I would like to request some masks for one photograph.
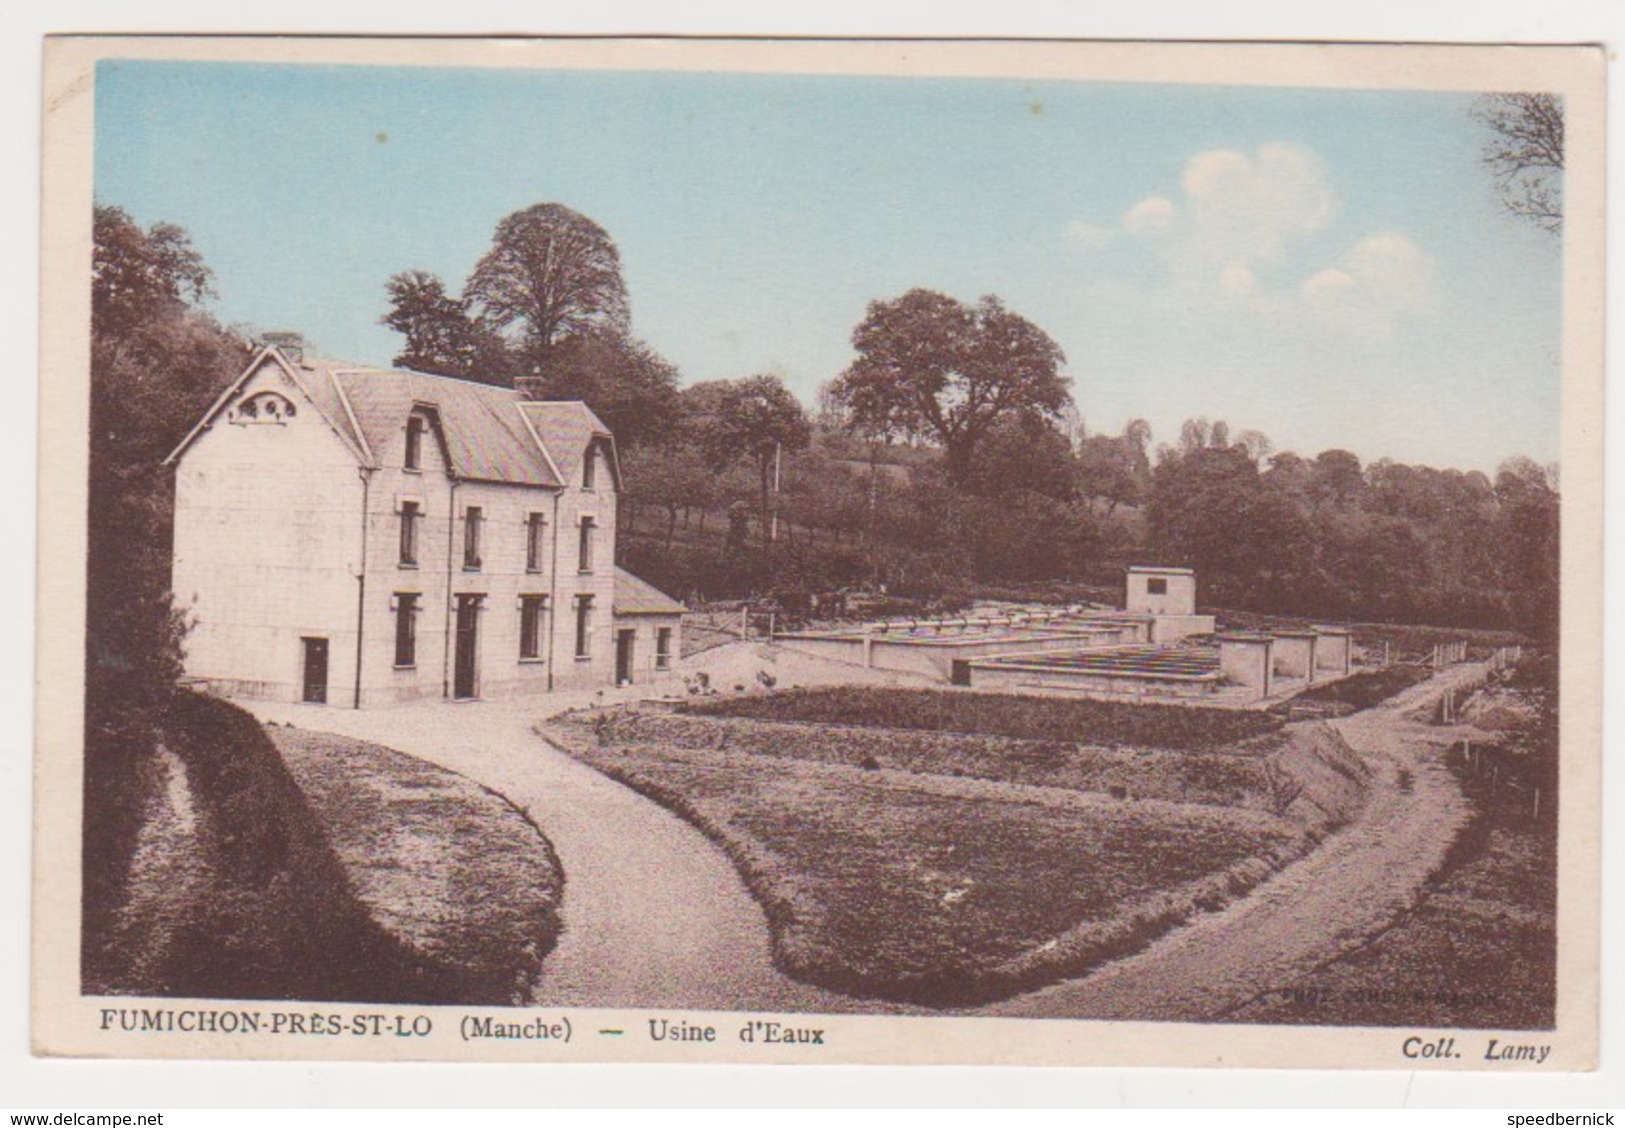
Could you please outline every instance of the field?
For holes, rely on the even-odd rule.
[[[1357,762],[1345,763],[1325,730],[1258,720],[1237,729],[1233,713],[1199,718],[1254,737],[1234,751],[1190,751],[1193,744],[1215,745],[1219,734],[1091,702],[1003,699],[975,695],[849,689],[753,695],[671,712],[648,706],[573,713],[548,725],[547,735],[582,760],[682,814],[726,849],[767,914],[780,967],[799,979],[855,995],[943,1007],[980,1004],[1078,973],[1139,947],[1197,912],[1218,907],[1303,852],[1356,808],[1363,798]],[[1026,733],[1071,731],[1073,740],[964,731],[975,720]],[[1127,747],[1120,740],[1129,732],[1163,732],[1170,744]],[[1084,721],[1116,744],[1076,742]],[[845,724],[808,724],[846,701]],[[912,728],[882,729],[874,722],[894,714],[916,722]],[[969,711],[936,700],[941,696],[973,703]]]

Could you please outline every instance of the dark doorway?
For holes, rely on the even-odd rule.
[[[303,641],[303,688],[302,701],[309,703],[327,703],[329,655],[329,639],[304,636]]]
[[[617,685],[630,684],[633,680],[633,664],[636,633],[635,629],[621,629],[616,634],[616,668],[615,677]]]
[[[457,699],[473,699],[477,692],[478,618],[483,596],[458,596],[456,614],[453,697]]]

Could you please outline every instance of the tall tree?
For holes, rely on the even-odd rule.
[[[161,462],[244,362],[243,344],[189,305],[209,293],[210,273],[183,230],[168,223],[143,229],[118,207],[97,206],[93,223],[87,651],[88,699],[93,717],[135,719],[161,704],[179,671],[181,631],[168,595],[172,484]]]
[[[972,308],[938,292],[916,288],[893,300],[873,302],[851,338],[859,357],[836,381],[836,395],[850,412],[854,425],[869,433],[889,436],[912,433],[929,436],[943,447],[952,481],[968,485],[979,446],[997,420],[1023,410],[1054,418],[1070,400],[1066,379],[1059,372],[1065,360],[1062,350],[1040,327],[1004,307],[998,298],[988,295]]]
[[[395,274],[387,284],[391,310],[380,322],[405,336],[405,344],[393,363],[413,370],[495,384],[512,383],[512,361],[500,337],[472,315],[469,300],[449,294],[439,276],[418,269]]]
[[[759,492],[759,516],[764,543],[771,537],[772,487],[774,466],[783,453],[805,448],[811,440],[811,424],[805,409],[777,375],[757,375],[735,381],[711,381],[691,386],[683,397],[688,423],[711,464],[719,470],[741,459],[750,460],[757,472]]]
[[[1482,160],[1490,170],[1506,210],[1554,234],[1561,231],[1563,212],[1564,117],[1561,102],[1553,95],[1545,93],[1498,93],[1481,96],[1470,111],[1489,131],[1482,149]]]
[[[112,919],[141,818],[143,763],[153,754],[180,672],[185,623],[169,594],[173,480],[161,461],[246,361],[242,344],[191,305],[209,292],[210,273],[183,230],[169,223],[143,228],[118,207],[96,206],[93,216],[85,662],[82,966],[88,975],[106,957]]]
[[[582,214],[557,203],[540,203],[509,215],[498,224],[491,249],[478,261],[463,294],[489,327],[509,335],[527,373],[544,374],[554,349],[565,339],[583,332],[607,330],[624,335],[629,323],[628,302],[615,243],[601,226]]]
[[[1513,613],[1519,627],[1544,642],[1557,640],[1560,618],[1561,541],[1559,495],[1546,471],[1527,457],[1514,457],[1499,466],[1494,489],[1501,506],[1503,559],[1506,586],[1512,595]]]
[[[1120,436],[1090,435],[1082,439],[1076,450],[1076,472],[1079,491],[1084,498],[1104,498],[1108,503],[1107,517],[1111,516],[1120,504],[1138,506],[1144,502],[1150,483],[1150,467],[1147,451],[1151,435],[1149,424],[1143,418],[1129,421]]]
[[[591,330],[568,337],[555,348],[552,359],[540,379],[540,397],[546,399],[578,399],[588,403],[615,435],[618,444],[630,448],[667,438],[679,415],[679,379],[677,369],[643,342],[609,330]]]

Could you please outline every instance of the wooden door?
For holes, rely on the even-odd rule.
[[[457,699],[472,699],[477,695],[478,619],[480,607],[480,596],[459,596],[456,610],[453,696]]]
[[[633,680],[633,665],[636,629],[623,629],[617,632],[615,681],[617,685],[630,684]]]
[[[303,689],[302,700],[308,703],[326,703],[328,698],[329,639],[306,636],[303,640]]]

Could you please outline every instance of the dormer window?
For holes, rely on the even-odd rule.
[[[597,444],[590,444],[586,451],[582,472],[582,490],[593,490],[595,485],[597,454]]]
[[[421,470],[422,447],[423,437],[426,428],[426,421],[423,416],[414,414],[407,420],[404,461],[404,468],[408,470]]]

